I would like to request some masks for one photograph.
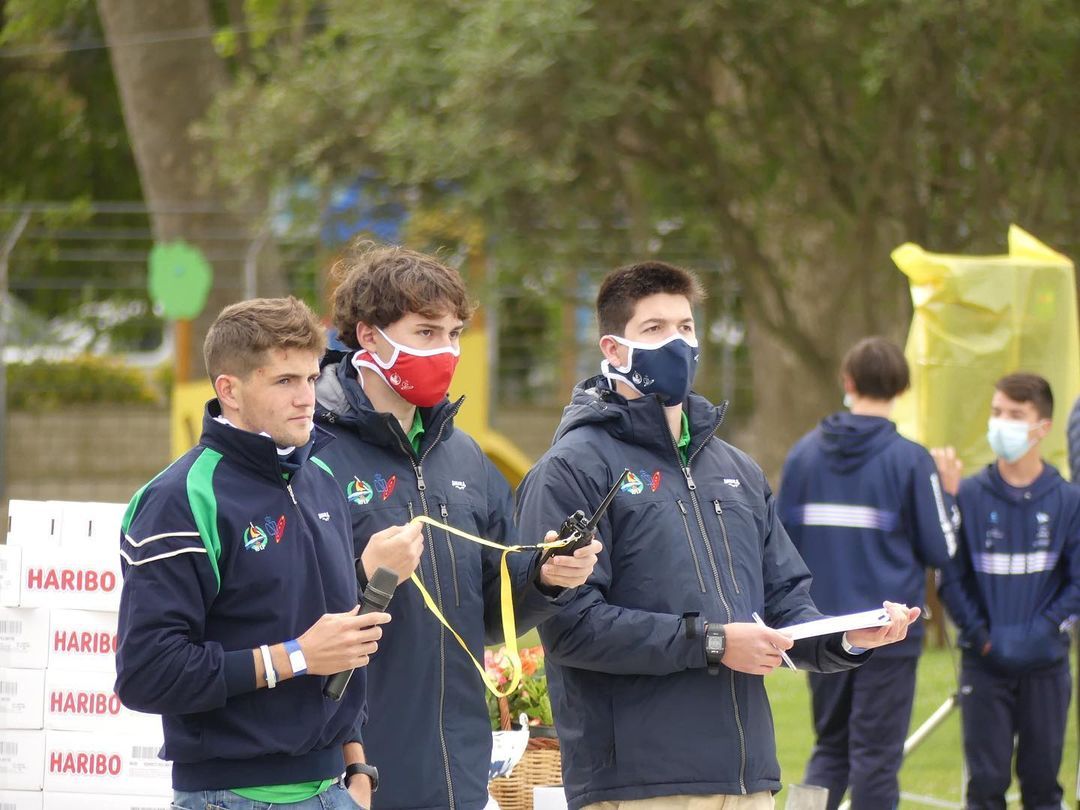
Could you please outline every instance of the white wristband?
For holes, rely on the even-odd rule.
[[[267,685],[269,689],[275,688],[277,684],[277,679],[268,645],[263,644],[259,648],[263,660]]]

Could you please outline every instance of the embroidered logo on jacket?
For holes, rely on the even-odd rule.
[[[253,523],[249,523],[249,527],[245,530],[243,538],[245,549],[256,552],[264,550],[268,543],[268,536],[265,530],[260,527],[256,527]]]
[[[740,479],[730,478],[723,479],[723,483],[728,486],[734,488],[739,488],[741,485]]]
[[[454,488],[460,490],[465,490],[467,486],[466,482],[457,480],[452,480],[451,483]]]
[[[1050,546],[1051,542],[1050,515],[1045,512],[1038,512],[1036,515],[1037,528],[1035,540],[1033,544],[1034,548],[1046,548]]]
[[[383,501],[389,500],[396,486],[396,475],[392,475],[387,479],[377,473],[373,479],[375,491],[379,493]]]
[[[284,515],[281,515],[277,520],[272,522],[272,518],[268,515],[266,519],[268,528],[272,524],[275,543],[280,543],[283,537],[286,525],[286,519]]]
[[[330,516],[329,512],[318,512],[318,519],[325,522],[330,522]]]
[[[655,492],[660,488],[662,477],[660,470],[654,471],[651,475],[645,470],[640,470],[636,473],[630,472],[620,487],[620,490],[632,495],[637,495],[643,492],[647,486],[650,491]]]
[[[366,481],[362,481],[358,478],[354,477],[353,481],[348,484],[346,491],[347,497],[350,503],[361,505],[365,505],[371,501],[374,495],[374,491],[371,486]]]

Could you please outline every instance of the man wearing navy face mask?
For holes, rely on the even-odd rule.
[[[1058,810],[1063,792],[1058,781],[1071,688],[1066,627],[1080,610],[1080,490],[1068,485],[1054,468],[1041,458],[1038,445],[1049,432],[1054,403],[1048,381],[1033,374],[1015,373],[998,380],[992,400],[987,439],[998,460],[961,483],[957,500],[962,519],[958,548],[952,563],[941,571],[940,595],[958,628],[962,650],[961,695],[965,756],[969,773],[966,806],[972,810],[1003,808],[1010,778],[1015,736],[1018,740],[1017,771],[1025,810]]]
[[[781,781],[763,676],[780,665],[782,649],[802,668],[829,673],[852,668],[869,657],[868,649],[903,639],[920,610],[887,603],[890,625],[796,642],[774,628],[820,617],[809,595],[810,575],[779,521],[773,496],[762,471],[748,456],[713,435],[725,412],[691,391],[699,356],[692,307],[703,295],[698,279],[687,271],[658,261],[616,269],[604,279],[597,298],[602,374],[578,385],[551,447],[519,489],[519,529],[525,536],[577,509],[593,511],[626,467],[630,472],[598,527],[606,548],[590,578],[563,610],[540,625],[555,718],[561,742],[564,783],[570,810],[767,810]]]
[[[336,266],[339,283],[333,295],[332,316],[342,341],[353,351],[327,353],[316,389],[315,419],[338,438],[320,456],[332,470],[348,497],[361,579],[382,566],[395,571],[402,582],[388,608],[399,630],[396,638],[385,637],[378,655],[384,665],[367,669],[370,715],[364,730],[365,752],[379,767],[381,787],[374,804],[383,810],[480,810],[488,803],[487,780],[492,739],[482,682],[467,655],[425,606],[417,589],[404,581],[415,570],[450,623],[464,638],[473,656],[483,660],[483,644],[501,641],[500,554],[427,525],[421,537],[395,534],[364,535],[369,527],[401,525],[422,514],[476,536],[516,544],[510,486],[472,438],[453,424],[464,397],[452,403],[447,397],[460,352],[459,338],[472,309],[460,275],[433,257],[399,247],[361,247]],[[521,632],[558,609],[591,571],[601,544],[595,543],[568,556],[554,557],[538,570],[539,554],[512,554],[508,560]],[[548,525],[558,524],[565,516],[551,516]],[[542,529],[530,542],[545,537]]]

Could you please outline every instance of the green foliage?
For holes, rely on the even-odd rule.
[[[782,781],[786,784],[800,782],[814,742],[809,693],[804,672],[793,673],[782,668],[765,679],[774,720]],[[901,791],[959,804],[961,798],[962,752],[959,710],[954,710],[946,718],[905,761],[900,773]],[[946,649],[932,648],[928,645],[919,662],[915,700],[909,734],[930,717],[957,688],[955,655]],[[1063,759],[1059,776],[1066,797],[1074,796],[1077,772],[1077,731],[1075,710],[1070,706]],[[902,798],[898,810],[919,810],[928,804]],[[776,796],[777,810],[785,808],[787,790]],[[1018,794],[1018,785],[1014,782],[1008,794]],[[1077,673],[1073,668],[1074,694]],[[1010,801],[1009,808],[1020,806]]]
[[[85,355],[72,360],[56,361],[39,360],[26,363],[15,363],[6,365],[8,406],[12,411],[30,411],[53,410],[72,405],[97,404],[158,404],[161,398],[150,386],[142,371],[105,358]]]
[[[793,3],[588,0],[490,0],[453,3],[360,1],[331,8],[326,28],[278,51],[270,72],[242,76],[203,131],[215,141],[222,169],[238,184],[300,176],[339,180],[367,167],[429,199],[450,193],[481,214],[493,235],[493,255],[531,275],[539,264],[580,266],[586,256],[607,265],[635,254],[716,256],[730,263],[748,317],[833,391],[835,362],[853,337],[879,330],[898,332],[910,312],[903,280],[889,263],[888,252],[905,238],[953,251],[994,249],[1012,219],[1068,253],[1078,248],[1080,189],[1064,167],[1080,164],[1080,140],[1066,136],[1080,124],[1080,85],[1067,79],[1080,67],[1080,10],[1068,0],[943,4],[934,0]]]

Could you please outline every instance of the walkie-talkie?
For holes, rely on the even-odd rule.
[[[572,555],[577,549],[587,546],[592,540],[598,523],[610,505],[631,470],[625,468],[592,516],[586,519],[583,510],[578,510],[566,519],[559,530],[558,539],[570,541],[563,546],[547,549],[541,557],[537,571],[551,556],[560,555]]]

